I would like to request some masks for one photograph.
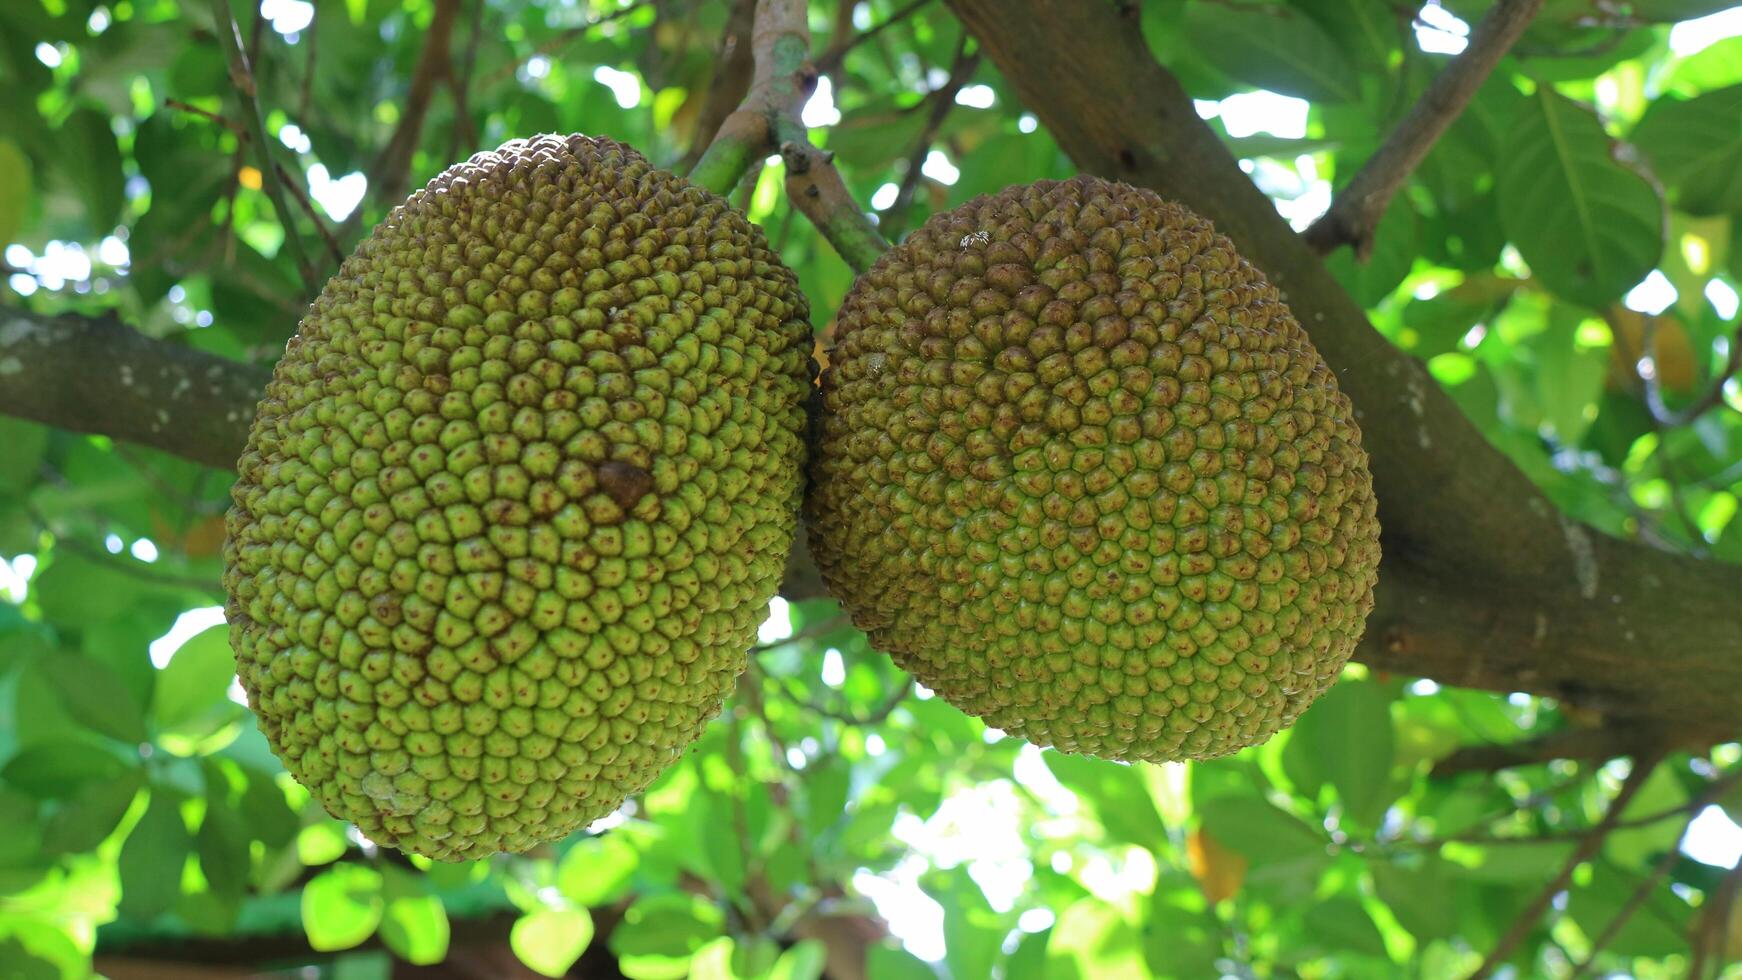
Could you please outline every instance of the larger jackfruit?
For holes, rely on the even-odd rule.
[[[1275,290],[1207,221],[1151,193],[1091,177],[1009,188],[934,217],[858,279],[842,306],[823,384],[824,410],[807,513],[811,545],[827,584],[874,643],[945,698],[995,727],[1065,750],[1131,761],[1214,757],[1257,743],[1287,725],[1335,679],[1358,639],[1371,604],[1379,553],[1372,482],[1348,399]]]
[[[241,682],[278,757],[328,808],[378,842],[443,860],[526,849],[605,816],[667,766],[721,707],[781,577],[801,492],[803,409],[812,371],[806,301],[759,231],[718,197],[651,166],[635,151],[606,139],[542,137],[510,143],[449,169],[391,213],[324,288],[277,366],[240,462],[225,554],[228,613]]]

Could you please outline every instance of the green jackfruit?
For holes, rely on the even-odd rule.
[[[723,201],[607,139],[544,137],[510,143],[450,168],[389,215],[324,288],[276,368],[240,461],[225,545],[227,610],[242,685],[276,754],[325,806],[377,842],[438,859],[465,859],[559,838],[612,811],[669,765],[719,710],[781,578],[801,496],[804,414],[813,369],[805,299],[758,229]]]
[[[806,525],[824,579],[871,641],[949,702],[1001,729],[1063,750],[1131,761],[1213,757],[1261,742],[1289,723],[1339,676],[1370,612],[1380,548],[1371,479],[1348,398],[1274,289],[1207,221],[1153,193],[1091,177],[1008,188],[933,217],[856,281],[838,314],[836,343],[822,381],[823,417],[814,455]]]

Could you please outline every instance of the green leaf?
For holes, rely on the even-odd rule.
[[[1190,0],[1179,30],[1196,54],[1218,70],[1244,84],[1318,102],[1350,102],[1360,97],[1357,75],[1347,57],[1316,23],[1300,13],[1281,6],[1235,6],[1204,0]]]
[[[1310,941],[1321,948],[1338,955],[1355,954],[1384,957],[1387,953],[1383,938],[1367,912],[1358,900],[1344,896],[1333,896],[1310,907],[1305,914],[1304,922]]]
[[[354,864],[341,864],[322,872],[305,885],[301,897],[302,922],[312,948],[323,953],[356,947],[374,934],[383,914],[383,881],[380,871]]]
[[[29,159],[14,141],[0,138],[0,243],[15,241],[29,211],[31,200],[31,167]]]
[[[721,935],[724,923],[719,907],[698,896],[678,893],[646,896],[639,899],[626,911],[622,923],[610,933],[609,946],[618,957],[635,956],[690,957],[707,941]]]
[[[1376,893],[1402,926],[1423,943],[1451,936],[1455,930],[1455,918],[1447,914],[1446,902],[1453,883],[1451,872],[1445,863],[1436,857],[1430,857],[1419,867],[1406,867],[1394,862],[1375,860],[1370,865]]]
[[[172,655],[168,663],[159,671],[151,712],[159,728],[168,730],[180,727],[200,716],[218,702],[229,707],[227,692],[236,672],[235,659],[228,642],[228,626],[220,624],[209,628],[186,640]]]
[[[120,909],[126,916],[148,921],[173,907],[179,895],[183,868],[192,849],[192,841],[180,811],[180,801],[173,792],[154,786],[147,808],[124,842],[118,860],[118,871],[121,887]]]
[[[11,790],[0,790],[0,827],[9,828],[6,834],[0,834],[0,871],[33,865],[43,858],[43,828],[38,819],[41,805],[37,800],[25,794]]]
[[[1183,872],[1164,872],[1158,878],[1143,928],[1144,957],[1152,973],[1161,978],[1194,978],[1220,975],[1215,965],[1223,950],[1220,924],[1211,912],[1197,882]]]
[[[820,939],[803,939],[783,952],[768,975],[768,980],[817,980],[822,976],[827,956],[827,948]]]
[[[1635,285],[1655,266],[1663,249],[1664,207],[1651,183],[1615,158],[1615,147],[1594,114],[1544,85],[1523,105],[1496,172],[1501,218],[1508,235],[1538,278],[1558,295],[1594,307],[1605,306]]]
[[[594,926],[590,914],[584,909],[557,909],[545,908],[526,914],[516,921],[511,930],[510,944],[517,957],[531,969],[545,976],[562,977],[588,947],[594,935]]]
[[[1064,909],[1059,915],[1047,945],[1048,976],[1066,980],[1092,980],[1103,977],[1141,977],[1146,972],[1138,932],[1117,908],[1096,898],[1084,898]]]
[[[891,941],[868,946],[866,956],[866,975],[881,980],[937,980],[937,973],[930,965]]]
[[[446,958],[450,939],[450,923],[441,899],[435,895],[415,894],[395,897],[386,904],[380,926],[382,941],[401,958],[415,965],[430,965],[442,962]]]
[[[1246,856],[1255,867],[1264,864],[1294,861],[1303,857],[1323,857],[1326,840],[1322,834],[1261,798],[1253,796],[1231,795],[1216,797],[1201,805],[1198,811],[1204,830],[1220,842]]]
[[[1607,948],[1609,952],[1626,956],[1661,957],[1687,952],[1687,932],[1692,916],[1689,906],[1671,891],[1668,881],[1658,882],[1641,906],[1632,911]],[[1614,870],[1599,865],[1588,885],[1573,888],[1567,898],[1567,913],[1589,938],[1603,933],[1630,902],[1641,882],[1630,875],[1617,874]]]
[[[1335,789],[1349,815],[1369,827],[1376,823],[1395,794],[1390,776],[1395,750],[1389,698],[1377,684],[1367,681],[1345,681],[1332,687],[1319,701],[1307,709],[1294,728],[1282,755],[1286,773],[1310,797],[1326,782]]]
[[[1641,20],[1661,22],[1672,22],[1695,19],[1732,8],[1736,0],[1633,0],[1630,5],[1633,15]]]
[[[239,901],[245,890],[251,866],[251,836],[240,815],[228,801],[227,791],[209,791],[206,810],[197,835],[197,846],[201,867],[213,892]]]
[[[620,834],[608,833],[602,836],[589,838],[577,842],[563,857],[556,870],[556,885],[565,897],[579,907],[600,907],[613,903],[627,893],[640,860],[638,853],[630,842]]]
[[[1400,41],[1395,12],[1383,5],[1364,0],[1292,0],[1293,5],[1301,9],[1324,29],[1350,57],[1359,62],[1364,70],[1379,71],[1386,69]]]
[[[42,836],[43,848],[50,853],[75,853],[94,849],[115,830],[145,782],[143,773],[131,769],[119,779],[87,783],[60,805],[49,819]]]
[[[0,771],[0,776],[13,786],[40,798],[58,798],[67,796],[88,782],[117,779],[127,768],[127,764],[113,753],[97,746],[82,742],[53,742],[28,747],[11,758]]]
[[[1156,847],[1167,840],[1166,831],[1142,778],[1136,769],[1120,763],[1056,751],[1045,752],[1043,758],[1048,768],[1061,783],[1094,808],[1108,834],[1118,840],[1147,848]]]
[[[62,652],[38,660],[38,669],[43,671],[62,703],[73,718],[91,730],[134,745],[145,742],[148,736],[144,722],[142,706],[129,687],[113,669],[101,662],[79,654]]]
[[[88,106],[77,109],[68,116],[56,133],[56,139],[62,152],[57,158],[60,176],[69,181],[82,196],[86,211],[84,215],[86,229],[93,238],[106,234],[118,223],[123,199],[124,175],[120,153],[108,113]]]
[[[283,791],[270,775],[245,767],[248,783],[240,801],[241,815],[253,835],[269,847],[281,847],[297,839],[301,823],[286,801]]]
[[[1417,217],[1406,200],[1398,200],[1386,209],[1375,231],[1372,254],[1364,261],[1355,258],[1353,249],[1341,249],[1326,260],[1327,267],[1362,306],[1371,308],[1390,295],[1409,273],[1417,256]]]
[[[1631,135],[1629,141],[1643,152],[1656,173],[1669,189],[1670,200],[1681,210],[1697,216],[1742,212],[1742,83],[1684,100],[1666,96],[1653,102]]]

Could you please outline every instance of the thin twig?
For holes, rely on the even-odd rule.
[[[1345,244],[1352,244],[1363,261],[1370,254],[1375,230],[1391,199],[1465,107],[1540,9],[1544,0],[1500,0],[1474,28],[1466,48],[1441,71],[1376,153],[1334,199],[1328,211],[1303,233],[1307,242],[1322,256]]]
[[[1730,341],[1726,363],[1713,379],[1709,390],[1694,402],[1679,410],[1670,410],[1664,400],[1656,371],[1651,378],[1640,375],[1644,387],[1646,403],[1654,419],[1667,428],[1688,425],[1724,402],[1724,390],[1728,382],[1742,370],[1742,321],[1739,321],[1734,335]],[[1653,315],[1646,315],[1643,319],[1642,339],[1645,351],[1655,357],[1654,341],[1659,319]]]
[[[537,45],[532,52],[513,61],[487,76],[483,82],[486,88],[513,76],[532,57],[551,55],[584,36],[593,29],[619,19],[646,7],[654,5],[655,0],[638,0],[636,2],[601,15],[585,23],[567,29]]]
[[[1714,963],[1713,972],[1721,972],[1725,958],[1725,948],[1728,941],[1732,911],[1742,894],[1742,861],[1730,870],[1710,893],[1704,905],[1693,943],[1693,955],[1688,974],[1689,980],[1704,980],[1708,972],[1708,963]]]
[[[321,237],[336,267],[343,264],[345,254],[333,232],[321,219],[313,203],[298,182],[294,181],[284,165],[278,164],[280,175],[284,185],[296,200]]]
[[[293,179],[293,174],[281,163],[275,162],[281,185],[297,202],[303,212],[313,224],[337,264],[343,264],[344,253],[333,233],[320,218],[312,202],[298,181]],[[222,115],[176,99],[164,99],[165,107],[199,116],[234,133],[240,141],[245,143],[251,141],[251,136],[242,126]]]
[[[1654,866],[1651,871],[1593,941],[1584,961],[1573,970],[1570,980],[1585,976],[1593,969],[1600,952],[1610,944],[1668,875],[1679,858],[1682,846],[1692,826],[1693,817],[1684,823],[1677,838]],[[1723,778],[1712,782],[1683,808],[1683,812],[1696,813],[1715,802],[1742,773],[1741,768]]]
[[[447,78],[454,103],[455,124],[451,133],[448,154],[450,160],[460,160],[462,147],[473,150],[478,149],[478,137],[471,115],[469,104],[469,91],[481,37],[486,6],[485,0],[473,0],[472,14],[467,41],[459,65],[450,69]]]
[[[832,74],[839,69],[848,53],[857,47],[871,40],[890,27],[903,21],[933,1],[931,0],[913,0],[892,13],[886,19],[860,33],[832,46],[815,60],[818,74]]]
[[[913,690],[914,682],[910,676],[896,689],[889,694],[881,705],[870,713],[865,715],[856,715],[850,712],[839,711],[813,701],[807,700],[799,702],[804,709],[821,717],[856,727],[868,727],[878,725],[887,720]]]
[[[321,283],[303,247],[291,212],[285,201],[277,167],[273,159],[257,97],[255,81],[248,59],[242,48],[238,27],[225,0],[210,0],[215,28],[226,55],[230,80],[236,88],[247,128],[252,137],[261,166],[264,189],[282,227],[284,243],[301,274],[304,285],[310,295],[319,290]]]
[[[436,83],[451,74],[449,43],[460,0],[436,0],[434,14],[409,85],[398,123],[388,142],[368,173],[368,184],[377,201],[396,202],[402,197]],[[360,224],[365,210],[359,206],[347,221],[341,238],[348,239]]]
[[[1567,885],[1578,867],[1595,855],[1631,800],[1643,787],[1664,755],[1655,751],[1635,757],[1633,767],[1608,807],[1602,820],[1583,837],[1558,873],[1515,918],[1512,925],[1478,967],[1466,980],[1487,980],[1539,922],[1556,897]]]
[[[968,52],[968,37],[965,33],[959,42],[948,77],[943,84],[925,96],[928,112],[926,123],[910,154],[895,201],[884,211],[879,227],[881,233],[891,239],[898,239],[921,178],[924,164],[940,129],[954,107],[956,96],[972,77],[978,65],[980,54]]]
[[[739,106],[750,86],[754,67],[752,36],[756,0],[733,0],[714,63],[714,73],[707,86],[704,101],[697,115],[690,149],[675,168],[678,173],[689,173],[714,139],[725,119]]]
[[[166,98],[163,103],[165,107],[201,117],[237,135],[239,139],[246,141],[249,137],[245,127],[223,115],[177,99]]]
[[[807,217],[855,273],[865,272],[889,247],[889,243],[847,189],[832,162],[833,154],[816,148],[807,141],[789,141],[780,146],[787,173],[786,184],[789,201]]]
[[[304,72],[300,87],[298,113],[297,119],[304,121],[308,118],[312,101],[312,85],[317,59],[317,46],[319,9],[318,5],[311,5],[310,24],[303,34],[303,39],[307,45]]]
[[[824,636],[847,625],[849,621],[845,614],[837,614],[808,625],[788,637],[751,647],[748,652],[752,657],[765,652]]]

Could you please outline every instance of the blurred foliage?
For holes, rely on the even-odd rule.
[[[278,766],[238,696],[224,632],[213,616],[228,476],[150,451],[0,418],[0,773],[0,975],[75,978],[115,956],[257,961],[311,976],[372,977],[444,959],[468,922],[546,976],[600,954],[631,977],[818,977],[826,948],[799,923],[882,911],[896,933],[868,950],[875,977],[1450,977],[1470,972],[1603,813],[1627,767],[1553,764],[1429,779],[1430,764],[1461,746],[1525,740],[1581,721],[1550,701],[1413,684],[1357,668],[1292,730],[1242,755],[1208,764],[1129,767],[1033,750],[909,686],[826,601],[776,609],[770,641],[703,742],[615,819],[535,854],[448,867],[382,852],[324,813]],[[1742,37],[1677,55],[1670,24],[1731,6],[1710,0],[1548,1],[1542,15],[1389,210],[1368,263],[1337,254],[1330,264],[1390,341],[1422,358],[1472,420],[1570,515],[1613,533],[1700,555],[1742,560],[1742,393],[1722,383],[1742,267]],[[0,18],[0,225],[10,304],[46,312],[115,313],[148,334],[236,358],[270,360],[308,297],[287,251],[204,3],[172,0],[10,0]],[[610,134],[671,165],[689,153],[714,79],[729,3],[467,0],[409,161],[413,181],[506,138],[551,130]],[[1366,159],[1442,63],[1449,34],[1365,0],[1156,0],[1142,6],[1151,47],[1206,104],[1257,88],[1309,100],[1301,131],[1228,136],[1253,178],[1299,225]],[[840,120],[813,133],[895,234],[937,210],[1015,182],[1069,175],[1072,166],[984,60],[959,92],[943,86],[967,41],[941,4],[813,2],[817,51],[837,54],[829,86]],[[364,197],[359,219],[324,210],[368,175],[398,127],[434,8],[432,0],[234,1],[265,119],[293,195],[291,227],[321,272],[394,202]],[[1603,938],[1596,967],[1648,979],[1686,974],[1726,873],[1674,853],[1687,820],[1742,753],[1735,744],[1665,759],[1623,815],[1627,821],[1515,954],[1522,975],[1560,975]],[[798,273],[825,331],[851,274],[782,198],[776,160],[736,194]],[[1623,301],[1649,275],[1663,304],[1644,316]],[[1491,0],[1441,0],[1470,23]],[[1735,783],[1715,803],[1742,822]]]

